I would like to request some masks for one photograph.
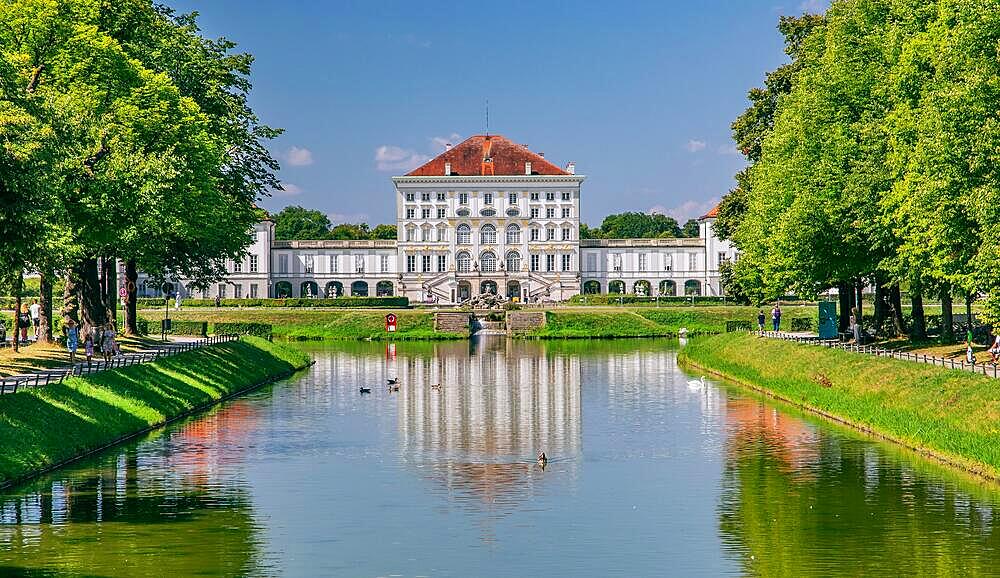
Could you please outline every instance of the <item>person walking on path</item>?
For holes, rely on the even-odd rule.
[[[781,311],[780,307],[778,303],[776,303],[771,313],[773,329],[774,332],[778,332],[780,329]]]
[[[36,298],[32,303],[29,308],[31,319],[32,324],[34,329],[34,338],[37,342],[38,339],[40,326],[40,306]]]
[[[174,308],[175,310],[179,310],[181,307],[182,298],[180,290],[178,290],[175,295],[175,299]]]
[[[101,344],[101,350],[104,356],[105,364],[109,365],[116,348],[114,325],[111,323],[107,323],[103,331],[103,338]]]
[[[758,330],[763,333],[765,326],[765,315],[762,309],[759,309],[757,317]]]
[[[993,343],[990,348],[989,351],[991,355],[991,362],[994,366],[998,363],[998,359],[1000,359],[1000,334],[996,334]]]
[[[221,296],[217,295],[215,298],[215,307],[218,308],[221,306]]]
[[[66,338],[66,346],[70,356],[70,363],[71,365],[75,364],[75,357],[79,342],[79,329],[76,323],[73,319],[69,319],[64,327],[64,330]]]
[[[84,348],[88,367],[90,367],[94,353],[94,332],[88,327],[84,327]]]
[[[855,344],[861,344],[861,326],[858,317],[858,312],[856,307],[851,309],[850,322],[850,328],[853,334]]]
[[[28,339],[27,334],[28,328],[31,324],[31,319],[28,306],[26,303],[21,305],[21,310],[18,315],[16,321],[18,330],[15,335],[15,339],[20,338],[20,343],[27,343]]]

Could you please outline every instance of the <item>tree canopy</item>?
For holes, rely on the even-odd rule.
[[[689,219],[682,228],[674,218],[658,213],[626,212],[617,214],[607,215],[599,227],[594,228],[582,223],[580,227],[580,238],[621,238],[625,239],[646,238],[664,238],[695,237],[699,236],[698,222],[693,219]]]
[[[348,223],[333,225],[327,215],[315,209],[307,209],[300,206],[287,206],[274,216],[275,226],[275,238],[279,240],[348,240],[397,239],[396,225],[381,224],[372,229],[365,223],[352,224]]]

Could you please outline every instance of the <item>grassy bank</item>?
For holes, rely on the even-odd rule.
[[[980,375],[905,361],[873,357],[842,351],[754,337],[744,334],[730,334],[694,339],[680,353],[681,360],[720,374],[748,386],[931,455],[957,466],[994,478],[1000,477],[1000,382]]]
[[[210,325],[218,322],[265,323],[272,325],[275,338],[295,340],[320,339],[342,339],[349,340],[372,339],[386,339],[388,335],[385,330],[385,315],[391,312],[397,316],[397,332],[391,336],[395,340],[428,339],[461,339],[469,335],[434,331],[432,312],[405,310],[326,309],[226,308],[208,310],[201,308],[188,310],[170,311],[170,317],[177,320],[208,321]],[[156,327],[164,315],[163,310],[142,310],[140,315],[152,321]]]
[[[61,384],[0,396],[0,488],[24,477],[100,448],[124,437],[143,431],[239,391],[307,366],[309,357],[297,350],[254,337],[246,337],[241,340],[167,357],[151,363],[102,372],[85,378],[72,378]]]
[[[658,308],[643,307],[629,308],[559,308],[546,312],[546,327],[524,334],[529,337],[544,338],[596,338],[676,336],[681,328],[685,328],[690,334],[721,333],[726,331],[726,321],[749,321],[756,318],[757,308],[737,306],[705,306],[693,307],[665,306]],[[792,318],[816,318],[816,307],[789,307],[783,308],[783,323],[789,323]]]

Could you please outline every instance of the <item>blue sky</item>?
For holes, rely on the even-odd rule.
[[[242,0],[166,0],[180,12],[198,11],[205,34],[227,37],[255,56],[253,106],[264,121],[287,131],[269,146],[283,165],[280,175],[288,190],[261,203],[272,212],[292,203],[322,210],[335,221],[395,222],[392,177],[441,152],[443,143],[484,132],[484,101],[490,101],[490,131],[526,145],[561,166],[575,160],[578,174],[588,175],[582,194],[582,218],[595,225],[609,212],[658,210],[682,219],[703,213],[733,185],[733,176],[744,164],[731,143],[729,124],[746,106],[746,90],[761,83],[764,73],[786,61],[776,26],[779,15],[823,10],[821,0],[710,0],[631,2],[497,2]]]

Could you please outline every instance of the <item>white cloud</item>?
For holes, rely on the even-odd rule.
[[[414,169],[432,158],[426,155],[420,154],[411,149],[407,149],[393,145],[383,145],[376,148],[374,161],[375,160],[377,170],[385,172],[392,171],[408,171]]]
[[[652,207],[647,211],[651,214],[661,214],[673,217],[682,225],[690,219],[696,219],[704,215],[718,204],[719,199],[714,197],[705,201],[687,201],[675,207],[669,208],[662,205],[657,205]]]
[[[283,190],[279,190],[275,189],[271,191],[273,195],[278,196],[294,196],[302,193],[302,188],[292,183],[282,182],[281,186]]]
[[[725,145],[721,145],[716,148],[717,154],[722,155],[741,155],[740,151],[732,144]]]
[[[312,152],[307,148],[303,148],[292,146],[284,155],[286,162],[291,166],[307,166],[313,164],[314,160],[313,159]]]
[[[438,154],[444,150],[446,145],[449,144],[455,145],[462,141],[462,136],[456,133],[452,133],[446,137],[433,137],[430,139],[434,151]]]
[[[826,12],[828,6],[828,2],[824,0],[804,0],[799,5],[799,11],[815,14],[822,14]]]
[[[354,224],[369,221],[369,215],[366,213],[355,213],[351,214],[339,213],[328,213],[327,215],[333,225],[348,223]]]
[[[705,149],[707,145],[706,141],[693,139],[687,142],[684,147],[687,151],[692,153],[696,153]]]

